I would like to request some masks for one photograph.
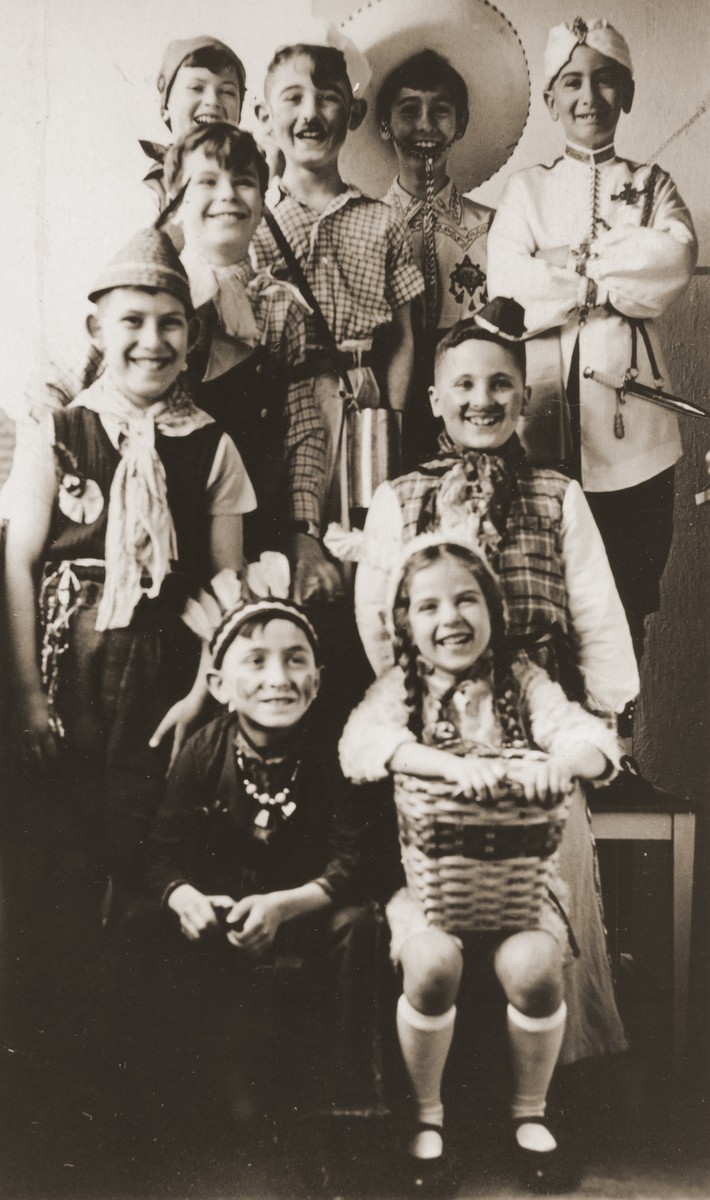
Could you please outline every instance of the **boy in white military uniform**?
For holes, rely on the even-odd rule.
[[[504,192],[489,236],[489,291],[511,296],[525,306],[529,333],[535,336],[553,330],[557,337],[559,385],[566,388],[572,451],[565,457],[569,471],[581,481],[601,531],[633,635],[637,658],[642,655],[645,616],[659,607],[659,583],[671,545],[674,465],[682,452],[676,415],[638,398],[621,399],[618,390],[628,370],[649,385],[666,374],[653,322],[687,286],[696,260],[696,241],[691,218],[670,177],[655,164],[639,165],[617,157],[613,138],[621,113],[630,111],[634,90],[630,52],[624,37],[605,20],[577,21],[550,30],[544,61],[545,99],[552,118],[561,121],[567,141],[564,155],[550,166],[539,165],[513,175]],[[547,465],[560,464],[559,446],[545,445]]]

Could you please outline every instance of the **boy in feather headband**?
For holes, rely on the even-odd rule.
[[[346,784],[338,767],[334,746],[325,746],[320,727],[309,732],[309,715],[318,692],[321,671],[318,638],[305,612],[289,600],[289,567],[285,556],[268,551],[240,577],[226,570],[212,580],[213,593],[189,602],[184,618],[209,646],[209,686],[222,711],[188,741],[174,765],[149,837],[149,891],[161,911],[158,926],[159,948],[147,973],[158,987],[159,1020],[148,1019],[147,1034],[154,1051],[155,1032],[173,1012],[181,1032],[165,1034],[186,1055],[209,1066],[211,1043],[216,1047],[222,1087],[231,1075],[232,1095],[224,1102],[243,1115],[251,1106],[252,1085],[263,1072],[263,1000],[259,999],[254,966],[278,955],[306,956],[311,972],[325,971],[332,1021],[319,1026],[319,1050],[304,1069],[304,1078],[318,1078],[332,1048],[338,1092],[327,1097],[327,1103],[351,1109],[374,1103],[370,1068],[374,1030],[374,954],[377,930],[373,906],[364,900],[363,867],[364,836],[375,807]],[[156,963],[167,962],[168,974],[164,980],[154,972]],[[312,1091],[301,1100],[310,1109],[319,1099]]]
[[[89,321],[90,333],[102,352],[106,369],[91,387],[25,434],[17,477],[18,495],[7,540],[6,589],[14,716],[26,762],[52,782],[46,818],[53,949],[57,956],[58,976],[80,980],[96,955],[101,933],[101,901],[111,876],[114,899],[123,899],[135,889],[142,839],[162,794],[168,754],[149,741],[159,720],[174,701],[179,732],[207,698],[205,679],[196,671],[200,652],[178,619],[185,593],[220,569],[241,564],[241,515],[254,507],[254,492],[235,446],[208,415],[196,408],[180,381],[196,330],[187,276],[168,237],[150,228],[138,234],[102,271],[88,298],[97,306]],[[69,951],[77,956],[75,973],[66,967]]]

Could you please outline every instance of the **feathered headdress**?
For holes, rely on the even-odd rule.
[[[215,669],[219,669],[229,647],[246,621],[255,616],[279,616],[296,624],[307,636],[318,662],[319,656],[319,645],[316,633],[304,611],[288,598],[291,584],[290,565],[285,555],[271,551],[263,552],[258,561],[248,565],[242,573],[226,568],[211,580],[212,593],[202,590],[197,599],[189,598],[182,615],[183,622],[208,645]]]

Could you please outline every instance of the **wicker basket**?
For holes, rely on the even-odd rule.
[[[512,752],[499,756],[506,762],[506,777],[487,803],[466,800],[449,782],[396,774],[395,791],[402,857],[408,885],[424,909],[429,923],[452,933],[536,928],[551,883],[556,875],[557,853],[572,795],[561,796],[551,808],[528,803],[515,773],[525,758],[545,759],[538,752]]]

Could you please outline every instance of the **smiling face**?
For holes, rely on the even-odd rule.
[[[138,288],[120,287],[103,294],[97,301],[96,314],[89,319],[89,331],[95,343],[103,353],[107,373],[118,388],[137,407],[143,408],[162,397],[170,388],[184,368],[191,337],[192,327],[182,303],[171,294],[163,291],[152,293]]]
[[[443,419],[447,432],[456,445],[469,449],[491,450],[503,445],[514,433],[528,393],[519,367],[512,353],[500,343],[471,338],[446,350],[436,362],[435,385],[429,389],[433,414]]]
[[[419,653],[432,667],[448,676],[459,678],[472,669],[489,646],[491,635],[491,623],[487,605],[480,586],[468,566],[462,561],[449,554],[416,572],[410,582],[408,619],[411,638]]]
[[[289,619],[275,618],[262,625],[256,625],[247,636],[237,635],[227,650],[219,670],[210,676],[210,687],[216,699],[237,714],[246,733],[256,745],[266,745],[277,739],[301,721],[317,695],[320,673],[315,661],[313,649],[304,631]]]
[[[569,62],[562,68],[545,97],[548,108],[554,120],[560,120],[568,140],[590,150],[600,149],[612,142],[621,112],[630,110],[633,94],[633,85],[629,73],[620,64],[586,45],[578,45],[573,52]]]
[[[464,131],[462,122],[458,120],[456,106],[448,88],[442,86],[429,90],[422,90],[406,87],[401,87],[393,98],[389,119],[381,130],[381,135],[386,141],[389,135],[393,139],[398,156],[407,160],[419,160],[430,156],[434,162],[445,157],[451,145]]]
[[[288,162],[307,169],[319,169],[336,164],[351,122],[352,96],[347,79],[327,78],[319,71],[319,83],[315,82],[315,64],[308,54],[302,53],[282,60],[273,69],[267,79],[267,90],[264,114],[264,124]]]
[[[172,132],[177,139],[195,126],[222,120],[238,126],[241,113],[241,101],[240,84],[236,71],[231,69],[215,72],[204,66],[187,66],[183,64],[178,70],[171,87],[167,103],[167,115]]]
[[[247,164],[237,169],[221,166],[217,158],[199,147],[185,156],[183,174],[187,187],[184,198],[174,220],[183,227],[186,248],[193,247],[207,261],[226,265],[241,261],[246,258],[251,240],[262,218],[263,202],[260,180],[255,166]]]

